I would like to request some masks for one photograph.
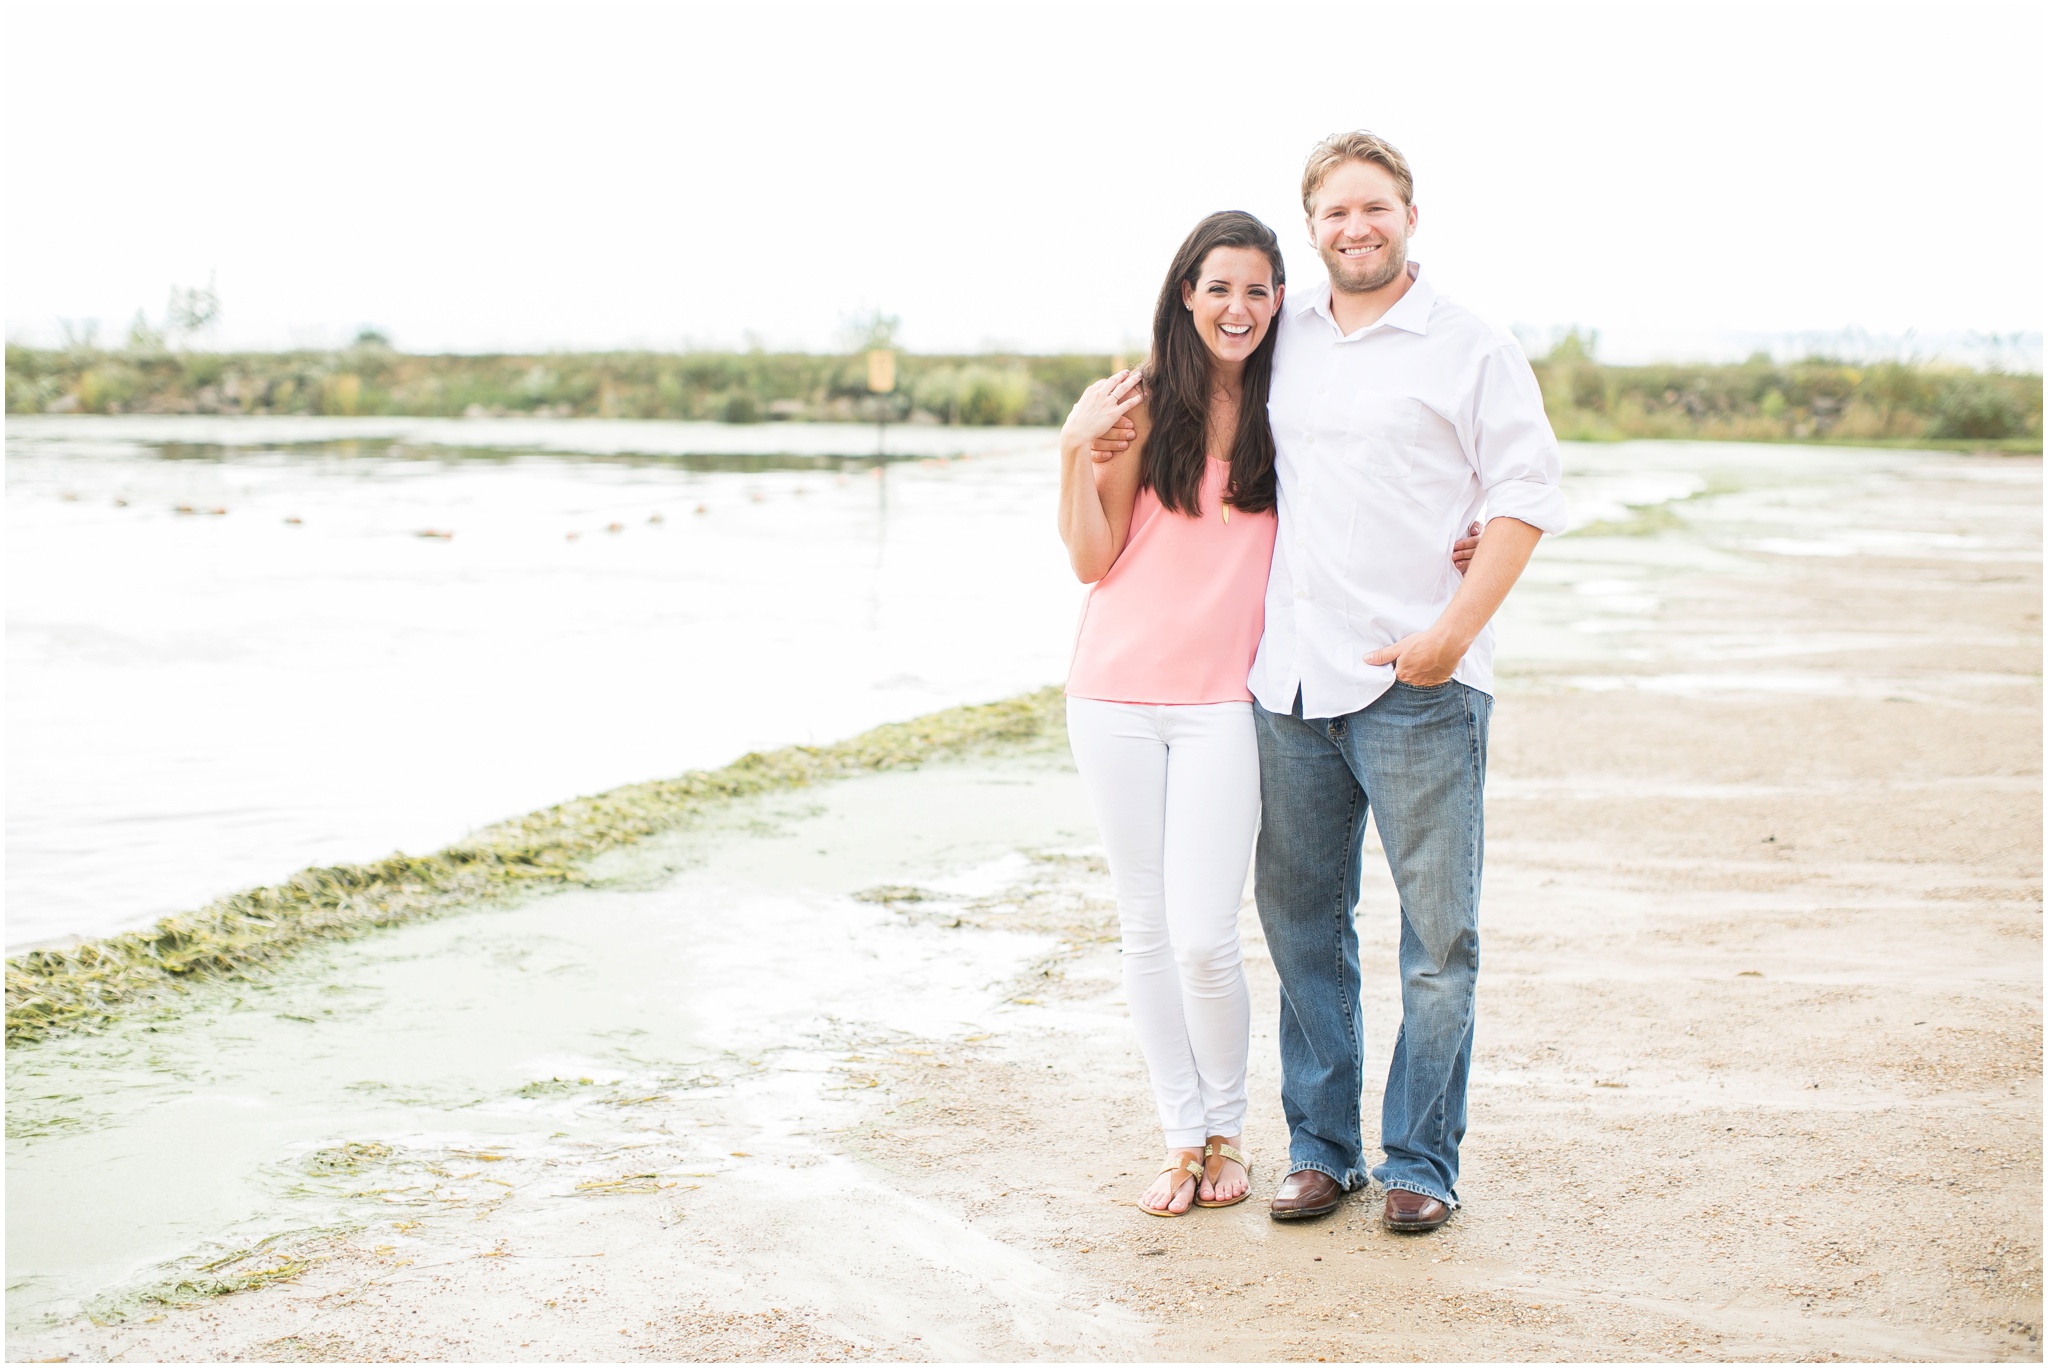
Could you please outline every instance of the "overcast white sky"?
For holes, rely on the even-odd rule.
[[[919,350],[1116,348],[1138,342],[1171,250],[1201,214],[1247,208],[1277,227],[1300,282],[1320,271],[1302,236],[1297,184],[1303,154],[1325,132],[1367,126],[1401,145],[1415,166],[1423,226],[1412,250],[1457,297],[1503,323],[1600,327],[1610,356],[1704,352],[1737,336],[1860,327],[1879,334],[2039,330],[2043,295],[2042,5],[1235,5],[1228,8],[1022,5],[199,5],[159,2],[141,7],[9,4],[5,19],[5,319],[10,338],[54,338],[58,319],[99,319],[101,340],[118,340],[138,307],[160,315],[169,286],[217,280],[224,313],[211,346],[330,343],[374,323],[409,350],[729,344],[825,348],[864,305],[901,315],[905,344]]]

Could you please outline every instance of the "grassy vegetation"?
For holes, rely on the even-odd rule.
[[[798,353],[584,353],[532,356],[429,356],[402,354],[373,341],[336,352],[226,353],[151,351],[42,350],[9,346],[6,353],[7,412],[352,414],[432,416],[525,415],[728,421],[869,419],[883,403],[892,419],[980,425],[1057,424],[1085,385],[1111,369],[1109,356],[901,356],[895,393],[879,401],[868,394],[865,356]]]
[[[233,894],[191,914],[169,917],[144,930],[9,958],[6,968],[6,1032],[10,1048],[58,1031],[96,1028],[126,1011],[209,980],[240,978],[315,942],[345,939],[463,907],[509,901],[539,890],[587,882],[586,863],[604,852],[674,828],[711,806],[751,795],[864,773],[905,767],[994,745],[1033,742],[1048,734],[1060,716],[1058,692],[1049,688],[993,704],[955,708],[879,728],[829,747],[794,747],[748,755],[722,769],[630,785],[506,821],[431,855],[393,855],[376,863],[310,868],[282,883]]]
[[[2042,431],[2042,378],[1891,361],[1856,366],[1819,358],[1780,364],[1760,355],[1740,365],[1659,365],[1624,367],[1597,364],[1575,333],[1534,364],[1554,429],[1562,440],[1649,438],[1763,441],[1817,441],[1880,445],[1928,445],[2040,452]]]
[[[739,421],[872,419],[880,403],[894,420],[974,425],[1057,424],[1085,384],[1114,368],[1110,355],[902,356],[897,393],[879,402],[867,394],[863,356],[759,353],[621,353],[520,356],[425,356],[398,353],[374,339],[336,352],[249,353],[7,348],[7,413],[277,413],[445,416],[512,415]],[[1576,333],[1534,364],[1558,436],[1578,440],[1657,438],[1841,442],[2041,450],[2042,378],[1899,362],[1854,365],[1819,359],[1779,364],[1760,356],[1740,365],[1611,366],[1597,362]]]

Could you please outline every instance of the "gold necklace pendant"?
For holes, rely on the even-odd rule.
[[[1227,525],[1230,519],[1230,505],[1224,504],[1221,509],[1223,523]]]

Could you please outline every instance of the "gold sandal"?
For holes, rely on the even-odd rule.
[[[1204,1166],[1191,1158],[1162,1168],[1159,1174],[1174,1173],[1188,1173],[1194,1176],[1196,1195],[1198,1199],[1200,1184],[1204,1175]],[[1184,1215],[1186,1210],[1156,1209],[1143,1203],[1142,1198],[1135,1203],[1139,1209],[1153,1216],[1173,1218]],[[1172,1191],[1177,1192],[1179,1184],[1177,1180]]]
[[[1250,1196],[1251,1162],[1235,1147],[1227,1143],[1206,1144],[1203,1151],[1205,1159],[1217,1157],[1236,1162],[1244,1169],[1246,1177],[1245,1191],[1229,1201],[1204,1201],[1199,1196],[1199,1189],[1194,1205],[1206,1208],[1219,1208],[1233,1206],[1245,1200]]]

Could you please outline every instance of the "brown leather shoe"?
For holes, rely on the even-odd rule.
[[[1421,1233],[1436,1229],[1447,1221],[1452,1211],[1446,1204],[1430,1196],[1403,1189],[1389,1189],[1385,1197],[1384,1222],[1389,1231]]]
[[[1271,1202],[1270,1214],[1274,1220],[1296,1220],[1324,1216],[1335,1210],[1342,1200],[1344,1189],[1335,1179],[1318,1170],[1304,1169],[1288,1175],[1276,1192]]]

